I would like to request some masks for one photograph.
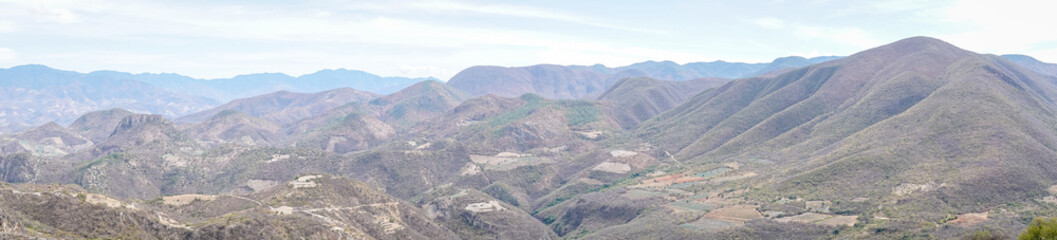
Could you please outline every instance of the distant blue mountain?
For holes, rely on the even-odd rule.
[[[42,65],[25,65],[0,70],[0,132],[11,132],[51,122],[66,124],[70,123],[82,114],[102,109],[121,108],[137,112],[146,112],[166,115],[172,117],[204,110],[218,104],[217,100],[197,95],[178,94],[142,81],[123,77],[119,74],[87,74],[53,69]]]
[[[346,87],[379,94],[387,94],[395,92],[419,82],[429,80],[437,80],[433,78],[382,77],[362,71],[341,69],[328,69],[296,77],[280,73],[262,73],[241,75],[231,78],[204,80],[192,78],[176,74],[132,74],[112,72],[105,72],[109,74],[124,74],[129,78],[146,82],[159,87],[183,93],[202,95],[223,102],[280,91],[285,91],[311,93]]]
[[[380,94],[389,94],[422,81],[436,79],[423,78],[383,77],[360,71],[343,69],[325,70],[310,74],[294,77],[279,73],[267,73],[240,75],[232,78],[207,80],[169,73],[157,74],[149,73],[135,74],[113,71],[95,71],[88,74],[54,69],[43,65],[24,65],[0,70],[0,132],[12,132],[54,121],[61,124],[68,124],[84,113],[114,108],[122,108],[135,112],[161,114],[171,118],[205,110],[235,99],[282,91],[311,93],[346,87]]]
[[[1057,64],[1043,62],[1034,58],[1029,56],[1023,55],[1009,54],[1011,55],[1002,55],[1002,57],[1014,62],[1024,67],[1037,72],[1047,75],[1057,77]]]

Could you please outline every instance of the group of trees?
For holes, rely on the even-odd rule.
[[[1020,240],[1052,240],[1057,239],[1057,217],[1045,219],[1043,218],[1035,218],[1032,222],[1027,228],[1023,230],[1021,234],[1018,238]]]

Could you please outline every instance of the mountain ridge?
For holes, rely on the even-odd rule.
[[[610,87],[619,80],[628,77],[650,77],[655,79],[681,81],[700,78],[742,78],[793,67],[799,67],[840,58],[838,57],[817,57],[809,59],[801,57],[782,57],[770,63],[731,63],[722,61],[689,63],[680,65],[671,61],[647,61],[621,67],[611,68],[599,64],[588,66],[542,64],[522,67],[473,66],[458,73],[449,80],[447,84],[476,96],[490,93],[506,97],[517,97],[525,93],[535,93],[547,98],[564,99],[593,99]]]

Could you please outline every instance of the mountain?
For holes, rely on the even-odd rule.
[[[706,78],[684,81],[668,81],[642,77],[636,78],[626,78],[619,81],[598,97],[599,101],[606,103],[605,112],[625,128],[633,128],[641,122],[651,118],[680,104],[692,96],[704,90],[720,86],[730,80],[718,78]]]
[[[302,92],[318,92],[350,87],[364,91],[385,94],[392,93],[421,81],[436,80],[431,78],[382,77],[361,71],[341,69],[325,70],[296,77],[278,73],[267,73],[240,75],[232,78],[204,80],[171,73],[159,74],[146,73],[136,74],[112,71],[96,71],[87,74],[53,69],[42,65],[24,65],[0,70],[0,115],[0,132],[14,132],[53,121],[62,124],[68,124],[81,115],[88,112],[114,108],[123,108],[135,112],[159,114],[169,117],[176,117],[209,109],[223,102],[279,91]],[[202,117],[197,120],[205,120],[209,117]]]
[[[831,56],[815,57],[810,59],[797,56],[790,56],[776,59],[769,63],[748,63],[717,61],[709,62],[692,62],[681,65],[670,61],[649,61],[616,68],[615,71],[632,70],[630,69],[641,71],[646,74],[645,76],[664,80],[681,81],[699,78],[724,78],[731,79],[752,77],[778,70],[790,68],[796,68],[837,59],[841,57]]]
[[[4,154],[22,152],[27,152],[40,157],[53,157],[60,156],[90,148],[94,144],[91,141],[53,122],[51,122],[42,126],[25,130],[11,136],[0,139],[0,145],[16,145],[20,146],[12,149],[0,149],[0,154]]]
[[[111,135],[122,119],[135,113],[122,109],[117,109],[103,110],[86,113],[78,118],[70,125],[69,129],[74,132],[76,132],[95,143],[99,143],[101,142]]]
[[[58,70],[39,65],[25,65],[0,70],[0,109],[0,131],[11,132],[53,121],[64,125],[69,123],[82,114],[102,109],[123,108],[138,112],[146,112],[160,114],[167,116],[177,116],[206,109],[217,104],[214,100],[194,95],[183,95],[174,93],[140,81],[104,75],[86,74]]]
[[[341,69],[329,69],[294,77],[279,73],[263,73],[239,75],[231,78],[215,79],[197,79],[176,74],[153,74],[149,73],[135,74],[107,71],[94,72],[91,74],[107,74],[142,81],[171,91],[194,95],[202,95],[223,102],[279,91],[302,92],[319,92],[339,88],[351,88],[378,94],[387,94],[392,93],[418,82],[435,79],[429,78],[382,77],[362,71]]]
[[[700,78],[741,78],[755,76],[779,70],[804,66],[836,59],[840,57],[818,57],[809,59],[794,56],[777,59],[770,63],[731,63],[722,61],[689,63],[682,65],[669,61],[649,61],[616,68],[610,68],[600,65],[580,66],[536,65],[535,66],[506,68],[490,66],[477,66],[466,69],[452,77],[448,84],[473,95],[478,96],[491,93],[506,97],[516,97],[526,93],[538,94],[546,98],[563,99],[594,99],[620,79],[630,77],[647,77],[663,80],[683,81]]]
[[[180,131],[168,120],[161,115],[133,114],[123,118],[106,140],[95,145],[92,149],[67,156],[64,162],[72,164],[63,179],[68,179],[91,191],[102,192],[114,197],[148,199],[167,191],[161,187],[173,180],[171,175],[165,174],[184,167],[201,155],[202,147],[186,133]]]
[[[195,239],[199,238],[522,239],[962,239],[984,231],[1007,236],[1020,230],[1035,216],[1057,216],[1057,80],[999,56],[977,54],[932,38],[914,37],[837,59],[795,68],[783,67],[742,79],[703,78],[675,81],[643,77],[619,78],[589,99],[550,99],[532,92],[513,97],[490,94],[473,97],[451,85],[426,80],[385,96],[344,89],[315,93],[278,92],[233,101],[176,125],[161,114],[138,114],[119,109],[87,113],[67,128],[53,123],[0,137],[0,180],[19,184],[1,183],[0,238],[76,238]],[[666,73],[669,77],[688,77],[687,65],[663,63],[654,68],[616,70],[601,66],[541,67],[541,75],[573,72],[611,77],[614,71]],[[806,59],[792,58],[777,60],[774,66],[802,65]]]
[[[233,110],[226,110],[214,115],[211,119],[193,125],[183,130],[193,138],[208,144],[217,144],[229,142],[236,142],[247,145],[273,145],[281,143],[282,139],[279,125],[269,121],[255,117]]]
[[[369,92],[365,92],[349,88],[338,88],[326,91],[314,93],[298,93],[286,91],[280,91],[268,94],[235,100],[217,107],[177,118],[174,122],[181,123],[195,123],[209,119],[222,112],[232,110],[273,122],[282,126],[290,124],[298,120],[315,115],[350,102],[364,102],[374,99],[379,96]]]
[[[590,68],[576,68],[554,65],[534,65],[536,66],[509,68],[489,66],[475,66],[459,72],[448,81],[448,85],[476,96],[487,94],[495,94],[506,97],[516,97],[526,93],[533,93],[549,98],[569,99],[590,98],[596,95],[621,78],[646,75],[638,71],[623,71],[610,74],[597,71]]]
[[[378,118],[398,127],[408,127],[414,124],[440,116],[448,112],[470,96],[462,91],[437,81],[423,81],[392,94],[388,95],[369,101],[369,105],[381,114]]]
[[[1032,57],[1024,55],[1019,55],[1012,54],[1008,55],[1002,55],[1002,57],[1013,62],[1018,64],[1023,67],[1037,72],[1043,74],[1051,76],[1057,77],[1057,64],[1043,62],[1036,59]]]
[[[301,120],[286,130],[295,145],[302,148],[319,149],[329,152],[338,153],[346,153],[383,145],[396,136],[396,130],[389,124],[382,121],[375,117],[377,114],[363,104],[354,102],[341,107],[335,108],[321,114]]]
[[[851,213],[899,220],[887,222],[867,221],[875,226],[906,230],[900,222],[940,222],[945,216],[979,212],[1011,202],[1033,203],[1048,186],[1057,184],[1057,151],[1056,106],[1057,87],[1043,76],[1000,57],[973,53],[932,38],[914,37],[858,53],[844,58],[790,71],[777,76],[736,80],[715,89],[698,94],[679,106],[642,124],[636,135],[663,149],[685,164],[738,163],[745,183],[764,185],[745,197],[762,203],[761,212],[788,205],[777,199],[787,197],[834,203],[832,208]]]
[[[34,179],[41,163],[40,159],[33,156],[27,153],[23,153],[19,154],[8,154],[0,155],[0,181],[8,183],[17,183],[28,182]]]
[[[486,193],[472,189],[464,189],[447,188],[432,192],[420,202],[429,217],[451,229],[463,239],[557,239],[557,235],[552,232],[547,226],[519,208],[497,199]]]

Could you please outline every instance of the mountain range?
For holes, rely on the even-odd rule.
[[[841,57],[817,57],[809,59],[794,56],[775,59],[770,63],[736,63],[720,61],[687,63],[682,65],[669,61],[649,61],[616,68],[609,68],[602,65],[584,66],[539,65],[523,67],[513,67],[475,66],[462,71],[452,77],[448,84],[473,95],[478,96],[489,93],[507,97],[516,97],[525,93],[534,93],[547,98],[562,99],[594,99],[619,80],[628,77],[648,77],[661,80],[682,81],[700,78],[724,78],[728,79],[750,77],[784,69],[799,67],[840,58]]]
[[[485,239],[963,239],[985,232],[1001,237],[1015,235],[1035,217],[1057,215],[1057,78],[1046,72],[1049,65],[1024,56],[978,54],[930,37],[912,37],[836,59],[785,59],[761,68],[725,71],[735,79],[700,76],[709,69],[653,62],[657,67],[623,68],[541,65],[519,68],[474,67],[447,82],[421,81],[385,95],[346,87],[308,93],[282,91],[238,99],[177,117],[117,109],[86,112],[67,127],[51,122],[0,136],[0,180],[0,231],[0,237],[183,239],[242,238]],[[778,62],[804,64],[788,67]]]
[[[324,70],[296,77],[278,73],[247,74],[225,79],[198,79],[171,73],[156,74],[148,73],[135,74],[112,71],[96,71],[87,74],[58,70],[39,65],[24,65],[0,70],[0,92],[4,93],[0,100],[5,106],[0,113],[0,132],[14,132],[49,122],[68,124],[83,113],[120,107],[134,112],[160,114],[170,118],[182,117],[188,119],[186,115],[208,109],[224,102],[266,94],[285,91],[289,94],[326,91],[338,88],[349,88],[376,94],[390,94],[422,81],[437,79],[422,78],[382,77],[361,71],[344,69]],[[668,61],[660,62],[649,61],[612,69],[600,65],[590,66],[568,66],[546,65],[530,67],[535,75],[521,80],[532,82],[533,89],[507,82],[480,84],[474,82],[493,81],[487,73],[491,67],[473,67],[456,77],[451,85],[472,95],[482,95],[473,87],[490,86],[503,86],[487,90],[508,97],[516,97],[523,93],[533,93],[552,98],[592,98],[623,77],[648,76],[665,80],[685,80],[689,78],[710,77],[730,78],[747,76],[834,59],[839,57],[820,57],[809,59],[798,57],[785,57],[766,64],[730,63],[721,61],[680,65]],[[496,74],[505,75],[497,81],[526,74],[517,69],[495,68]],[[471,76],[481,76],[489,79],[475,79]]]

